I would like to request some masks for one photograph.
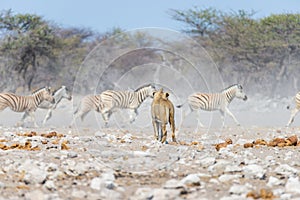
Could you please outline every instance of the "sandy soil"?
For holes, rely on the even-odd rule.
[[[197,129],[196,125],[195,114],[189,115],[185,120],[182,127],[178,127],[177,136],[179,143],[172,143],[169,136],[169,144],[161,144],[153,140],[153,132],[147,103],[140,108],[140,115],[135,123],[129,126],[126,121],[127,115],[116,113],[110,123],[110,128],[102,128],[103,123],[98,113],[90,113],[84,122],[77,121],[75,126],[69,127],[72,118],[73,108],[70,102],[65,101],[53,113],[53,117],[48,121],[45,127],[33,128],[24,128],[14,127],[15,123],[21,118],[21,114],[16,113],[6,110],[0,113],[0,145],[7,147],[0,150],[0,199],[224,199],[243,199],[257,197],[273,199],[287,199],[300,198],[299,183],[297,178],[300,174],[300,147],[295,146],[283,147],[275,147],[259,145],[252,148],[244,148],[244,143],[251,143],[259,138],[269,141],[277,137],[287,138],[292,135],[300,136],[300,119],[296,120],[291,128],[284,127],[289,117],[289,111],[282,108],[264,112],[256,112],[250,109],[231,109],[242,125],[237,128],[231,119],[226,118],[226,128],[220,128],[220,118],[219,113],[203,113],[201,120],[206,127]],[[224,142],[229,137],[233,143],[217,151],[215,145]],[[47,111],[40,110],[35,114],[39,125]],[[181,111],[177,109],[176,121],[179,125]],[[57,133],[50,137],[51,132]],[[25,125],[30,126],[29,122]]]

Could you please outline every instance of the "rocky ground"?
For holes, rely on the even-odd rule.
[[[246,149],[244,145],[263,138],[267,144],[274,138],[287,138],[293,135],[300,136],[300,128],[252,128],[234,127],[224,129],[201,129],[196,133],[187,129],[182,131],[178,137],[178,143],[161,144],[153,140],[152,130],[103,129],[97,130],[85,129],[86,134],[75,134],[72,129],[61,129],[49,130],[44,128],[34,129],[1,129],[0,144],[0,183],[1,199],[224,199],[244,199],[248,198],[277,199],[293,199],[300,198],[300,146],[271,146],[258,144]],[[216,144],[224,143],[227,138],[232,139],[232,144],[227,144],[217,150]]]
[[[142,123],[138,118],[135,126],[123,127],[119,124],[110,124],[112,128],[102,129],[100,124],[95,123],[94,115],[90,114],[84,123],[77,123],[75,127],[69,128],[72,112],[65,107],[59,107],[45,127],[37,128],[18,128],[13,126],[21,116],[10,111],[1,112],[0,145],[0,199],[142,199],[223,199],[300,199],[300,147],[297,140],[300,136],[299,119],[290,129],[283,126],[288,121],[289,112],[281,110],[277,111],[245,114],[246,109],[232,110],[243,126],[238,127],[233,124],[232,120],[227,120],[228,127],[222,129],[217,122],[220,118],[218,114],[212,118],[212,127],[207,126],[209,122],[203,121],[207,127],[196,130],[187,124],[177,132],[178,143],[174,143],[169,140],[169,144],[161,144],[153,140],[153,131],[150,123]],[[45,113],[37,113],[39,125]]]

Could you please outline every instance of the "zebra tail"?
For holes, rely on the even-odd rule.
[[[291,103],[287,105],[286,107],[289,111],[291,109]],[[295,98],[294,96],[292,100],[295,101],[296,97]]]
[[[185,105],[187,101],[186,101],[183,103],[175,106],[178,108],[180,108]]]
[[[286,107],[287,110],[290,110],[291,108],[291,103],[290,101]],[[292,99],[294,102],[296,97],[295,98],[295,95]]]
[[[78,113],[79,109],[81,105],[81,102],[77,107],[73,114],[76,115],[74,114]]]
[[[179,104],[181,105],[176,105],[177,108],[181,108],[184,104]]]

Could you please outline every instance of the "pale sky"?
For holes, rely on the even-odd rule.
[[[253,10],[259,12],[254,16],[259,17],[267,16],[272,13],[286,13],[291,12],[296,13],[300,13],[300,0],[239,0],[150,0],[147,1],[143,0],[88,0],[85,1],[81,0],[1,0],[0,5],[0,10],[12,9],[16,13],[28,13],[40,15],[44,17],[44,19],[49,20],[66,27],[85,27],[100,32],[105,32],[110,30],[115,27],[119,27],[125,30],[148,27],[156,27],[180,30],[184,28],[183,24],[172,19],[168,13],[169,9],[178,9],[182,10],[191,8],[195,6],[206,8],[211,7],[225,11],[236,11],[242,9],[248,11]]]

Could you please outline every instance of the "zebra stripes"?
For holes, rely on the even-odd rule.
[[[291,111],[291,115],[289,120],[286,126],[289,127],[292,123],[293,122],[295,117],[300,110],[300,92],[298,92],[295,96],[294,101],[295,99],[295,108]],[[289,107],[288,108],[289,110]]]
[[[48,110],[46,115],[43,121],[43,125],[51,118],[52,114],[52,112],[60,102],[63,98],[70,100],[72,99],[72,97],[68,90],[66,86],[62,85],[64,86],[62,86],[53,92],[53,96],[55,100],[55,101],[54,105],[47,101],[44,101],[37,107],[42,109],[46,109]]]
[[[100,97],[100,95],[88,95],[84,97],[83,97],[79,104],[79,105],[74,113],[74,118],[72,123],[72,125],[75,121],[79,116],[81,119],[81,121],[83,121],[86,115],[92,110],[99,112],[100,112],[99,107],[99,103],[101,102]]]
[[[138,114],[137,110],[146,98],[153,95],[155,91],[155,87],[151,85],[147,85],[137,89],[134,91],[124,91],[108,90],[96,95],[88,95],[83,98],[74,114],[73,122],[79,116],[83,122],[86,115],[92,110],[94,110],[101,113],[106,126],[112,113],[118,109],[128,109],[131,111],[130,122],[134,122]],[[49,88],[45,87],[38,90],[31,95],[27,96],[22,96],[11,93],[0,93],[0,112],[8,107],[15,112],[25,112],[21,120],[22,124],[27,117],[30,116],[33,123],[37,127],[34,114],[37,108],[49,109],[43,121],[43,125],[52,116],[52,112],[63,98],[70,100],[73,99],[65,86],[62,86],[54,92],[52,97]],[[203,126],[199,119],[200,110],[212,111],[219,110],[222,118],[222,124],[224,127],[225,121],[225,114],[229,114],[238,126],[239,122],[231,112],[228,107],[235,97],[240,99],[247,100],[247,96],[243,91],[243,87],[239,84],[235,84],[223,90],[219,93],[194,93],[189,96],[184,104],[188,103],[189,109],[184,109],[183,112],[188,111],[188,113],[183,115],[183,119],[189,112],[197,111],[198,117],[198,125]],[[295,106],[292,110],[289,120],[286,125],[288,128],[294,121],[294,119],[300,110],[300,91],[294,96]],[[180,108],[184,105],[175,106]]]
[[[247,97],[243,90],[242,86],[239,84],[235,84],[223,90],[219,93],[195,93],[189,96],[187,100],[190,108],[190,112],[197,111],[198,115],[198,125],[203,126],[199,119],[199,110],[203,110],[210,111],[218,110],[220,111],[223,123],[223,127],[225,125],[225,121],[224,117],[225,113],[229,114],[236,123],[238,125],[240,124],[239,123],[232,113],[229,111],[228,107],[232,100],[236,97],[247,101]],[[180,107],[183,105],[180,105],[176,107]]]
[[[153,97],[153,93],[155,92],[155,88],[153,85],[149,84],[150,85],[143,86],[137,89],[133,92],[134,91],[119,91],[109,90],[105,91],[100,94],[100,98],[101,100],[99,105],[106,127],[107,125],[110,117],[113,112],[117,109],[130,109],[131,112],[130,117],[130,123],[134,122],[138,114],[137,110],[145,99],[148,97]]]
[[[51,94],[50,89],[51,88],[45,87],[35,91],[32,95],[26,96],[20,96],[15,94],[9,93],[0,93],[0,111],[1,111],[8,107],[13,111],[18,112],[25,112],[21,120],[22,125],[24,121],[27,116],[30,116],[35,126],[37,127],[37,125],[35,121],[35,118],[34,113],[39,105],[45,100],[50,102],[54,104],[55,100]]]
[[[134,122],[138,114],[137,110],[145,99],[150,96],[153,97],[153,92],[155,92],[155,87],[150,84],[149,85],[143,86],[139,88],[134,91],[125,91],[107,90],[97,95],[89,95],[84,97],[81,101],[78,108],[75,112],[75,116],[73,122],[79,117],[83,120],[86,115],[87,115],[89,111],[94,110],[101,113],[106,127],[108,124],[108,122],[111,115],[114,112],[118,109],[127,109],[131,110],[130,119],[130,123]]]

